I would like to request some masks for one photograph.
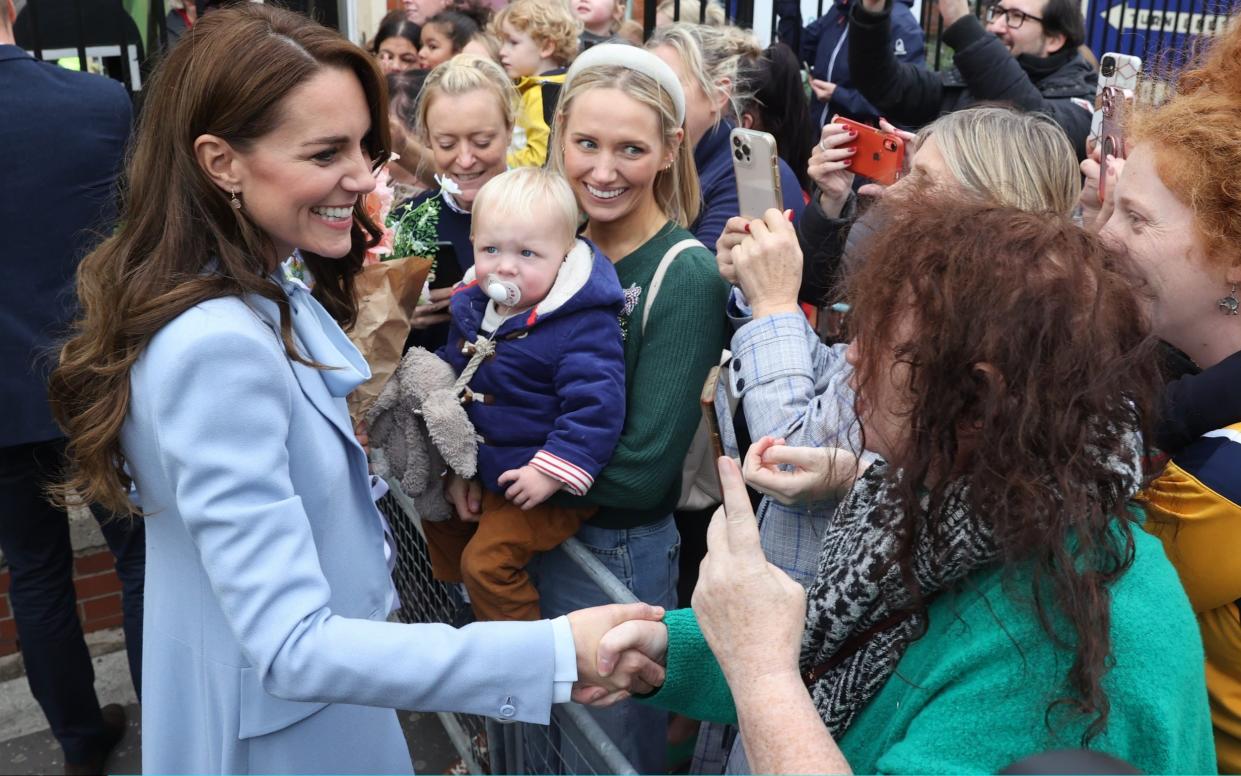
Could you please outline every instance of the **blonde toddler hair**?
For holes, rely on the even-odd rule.
[[[532,222],[542,218],[556,222],[553,229],[564,234],[567,246],[575,237],[580,217],[578,206],[572,188],[563,176],[546,168],[534,167],[519,167],[498,175],[483,185],[476,196],[472,209],[471,234],[473,239],[473,228],[480,220],[505,215]]]

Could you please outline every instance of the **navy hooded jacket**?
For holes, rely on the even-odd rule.
[[[611,458],[624,426],[626,401],[623,343],[618,317],[625,298],[611,261],[586,240],[579,240],[567,256],[549,293],[535,308],[505,320],[495,333],[496,352],[482,363],[467,386],[474,399],[465,406],[479,436],[478,463],[482,485],[496,493],[505,492],[497,481],[501,473],[529,464],[560,481],[571,494],[583,495]],[[450,301],[451,321],[448,343],[436,353],[460,374],[468,362],[489,302],[471,267]]]
[[[849,65],[849,27],[848,22],[849,0],[832,0],[821,17],[803,28],[799,0],[777,0],[777,7],[780,17],[778,28],[779,39],[795,51],[801,61],[810,65],[813,78],[835,83],[837,88],[827,104],[811,99],[811,115],[816,127],[821,127],[836,114],[866,123],[875,124],[881,113],[855,88]],[[894,55],[898,61],[923,65],[925,58],[924,36],[921,26],[911,10],[912,0],[896,0],[891,15],[891,43]]]

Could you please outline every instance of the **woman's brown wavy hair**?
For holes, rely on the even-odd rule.
[[[150,79],[121,182],[122,213],[117,230],[81,262],[76,281],[81,314],[50,378],[49,393],[53,414],[69,437],[70,475],[54,494],[59,500],[81,499],[102,504],[119,514],[136,513],[126,496],[129,483],[119,437],[129,406],[129,372],[149,341],[164,325],[195,305],[217,297],[253,294],[272,300],[279,307],[281,336],[289,357],[308,364],[293,345],[286,296],[270,275],[266,259],[274,249],[268,237],[207,177],[196,160],[193,144],[200,135],[214,134],[242,151],[279,125],[281,99],[325,68],[342,68],[357,74],[367,97],[372,128],[364,143],[372,157],[380,158],[389,145],[384,78],[370,55],[332,31],[296,13],[248,2],[205,15],[160,64]],[[341,259],[301,253],[316,280],[315,295],[332,315],[346,327],[354,321],[353,278],[360,270],[366,247],[376,242],[380,232],[359,203],[355,208],[351,251]]]
[[[1101,683],[1111,664],[1109,588],[1133,562],[1133,519],[1126,507],[1131,490],[1112,458],[1135,460],[1135,432],[1145,431],[1159,383],[1157,363],[1137,290],[1142,287],[1127,260],[1061,214],[1028,212],[987,203],[962,202],[960,192],[923,191],[887,205],[891,221],[874,239],[849,283],[853,330],[858,333],[858,409],[887,379],[885,363],[909,366],[908,442],[889,464],[908,475],[893,479],[896,497],[904,515],[902,569],[912,585],[910,547],[914,524],[928,491],[933,515],[951,480],[966,479],[973,513],[990,523],[1005,569],[1033,569],[1032,601],[1042,627],[1054,643],[1074,650],[1065,696],[1048,707],[1049,727],[1054,709],[1065,706],[1091,718],[1083,739],[1091,739],[1106,727],[1110,703]],[[907,341],[896,341],[899,331],[917,332]]]

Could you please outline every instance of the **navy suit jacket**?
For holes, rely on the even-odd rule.
[[[130,131],[132,109],[129,97],[119,82],[99,76],[71,71],[36,60],[16,45],[0,45],[0,208],[0,404],[0,446],[10,446],[62,437],[48,410],[46,383],[57,345],[75,313],[74,274],[78,261],[94,247],[115,221],[115,184]]]

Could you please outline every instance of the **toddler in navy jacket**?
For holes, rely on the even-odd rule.
[[[579,211],[567,181],[546,169],[526,167],[508,171],[484,185],[474,201],[472,223],[475,264],[452,295],[449,342],[437,352],[460,375],[470,372],[462,400],[479,436],[478,458],[481,498],[474,483],[451,482],[448,493],[462,511],[480,515],[476,521],[423,522],[436,578],[464,582],[477,617],[488,620],[539,620],[538,595],[525,570],[534,553],[551,550],[573,534],[595,510],[563,507],[544,502],[558,490],[583,495],[610,459],[621,434],[625,414],[624,353],[618,317],[624,296],[611,262],[588,242],[575,237]]]

